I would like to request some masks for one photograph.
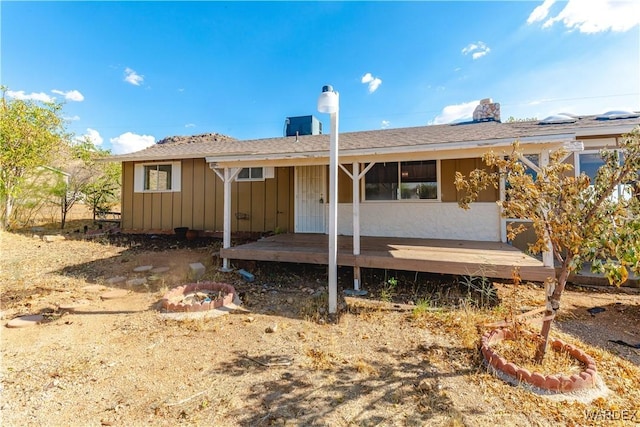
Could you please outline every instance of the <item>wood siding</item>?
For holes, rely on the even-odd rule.
[[[462,159],[442,160],[440,164],[441,166],[441,173],[440,177],[441,183],[441,198],[442,202],[457,202],[463,194],[457,190],[454,183],[455,179],[455,173],[459,172],[466,176],[472,171],[476,169],[486,169],[487,167],[480,158],[472,158],[468,159]],[[489,188],[479,194],[478,202],[493,202],[499,200],[499,189]]]
[[[188,227],[196,230],[223,231],[223,183],[208,166],[204,159],[189,159],[181,161],[181,191],[173,192],[134,192],[135,162],[123,162],[122,178],[123,182],[122,201],[122,229],[126,231],[163,232],[172,232],[175,227]],[[286,232],[293,231],[293,167],[275,168],[275,177],[263,181],[237,182],[232,183],[232,232]]]

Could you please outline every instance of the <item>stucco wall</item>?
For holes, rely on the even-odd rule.
[[[455,203],[429,203],[392,201],[394,202],[365,202],[360,205],[360,212],[361,236],[388,236],[489,241],[500,241],[500,217],[497,203],[473,203],[470,210],[463,210]],[[352,235],[352,204],[339,204],[338,213],[338,234]]]

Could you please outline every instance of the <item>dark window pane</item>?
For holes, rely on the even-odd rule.
[[[365,200],[393,200],[397,199],[398,181],[398,162],[390,162],[388,163],[377,163],[369,170],[365,176]]]
[[[437,199],[437,164],[435,160],[423,161],[401,162],[401,199]]]
[[[605,163],[599,153],[589,153],[585,154],[579,154],[580,172],[585,174],[591,178],[591,182],[593,183],[598,169]]]
[[[251,168],[251,178],[254,179],[262,179],[263,177],[263,168],[259,167],[261,168]]]

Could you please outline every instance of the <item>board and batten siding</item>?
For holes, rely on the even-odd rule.
[[[204,159],[187,159],[181,161],[181,182],[180,191],[170,192],[134,192],[135,168],[136,162],[124,162],[122,173],[122,229],[126,231],[143,232],[172,232],[175,227],[188,227],[195,230],[216,231],[223,231],[223,183],[209,167]],[[232,232],[287,232],[293,230],[293,167],[276,167],[274,177],[260,181],[236,182],[232,183]]]

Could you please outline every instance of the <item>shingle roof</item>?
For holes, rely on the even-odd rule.
[[[640,125],[640,118],[601,120],[594,116],[584,116],[574,123],[556,124],[541,124],[537,121],[503,123],[491,121],[376,130],[339,133],[339,144],[341,153],[375,149],[382,152],[434,144],[453,145],[472,147],[499,140],[509,140],[566,136],[576,139],[586,136],[597,135],[614,135],[628,132],[636,126]],[[111,161],[146,161],[172,159],[203,158],[213,161],[219,158],[222,162],[227,157],[255,157],[270,156],[271,158],[312,155],[328,156],[330,136],[326,134],[322,135],[309,135],[249,140],[233,140],[215,137],[215,133],[188,138],[190,143],[168,144],[158,144],[138,152],[110,157]]]

